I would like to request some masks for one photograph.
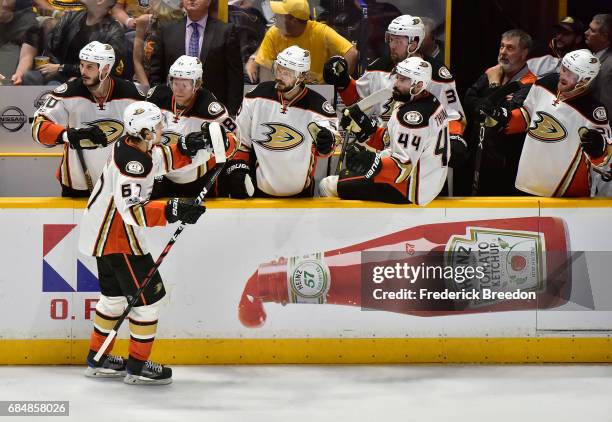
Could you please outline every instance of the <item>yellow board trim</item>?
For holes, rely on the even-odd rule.
[[[445,57],[445,63],[446,67],[450,68],[451,62],[451,46],[452,14],[452,0],[446,0],[445,15],[445,53],[444,51]]]
[[[424,208],[566,208],[612,208],[612,198],[581,198],[571,199],[527,197],[472,197],[468,198],[438,198]],[[210,209],[250,209],[339,208],[422,208],[412,204],[401,205],[369,201],[361,201],[343,200],[336,198],[290,199],[258,199],[240,200],[219,198],[207,200],[205,205]],[[56,209],[86,209],[87,199],[78,199],[47,197],[6,197],[0,199],[0,209],[11,208]]]
[[[0,153],[0,158],[58,158],[62,157],[63,153],[43,153],[25,152],[20,153]]]
[[[371,339],[367,338],[353,339],[158,339],[154,343],[152,359],[167,364],[370,364],[415,363],[593,363],[612,362],[612,342],[610,337],[548,337],[544,338],[405,338]],[[0,364],[72,364],[83,365],[88,351],[89,340],[0,340]],[[127,355],[128,340],[117,340],[113,353]]]

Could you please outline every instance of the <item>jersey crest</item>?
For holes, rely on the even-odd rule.
[[[105,135],[107,139],[108,143],[115,142],[123,133],[124,127],[122,123],[116,120],[110,119],[101,119],[89,122],[85,122],[86,125],[91,126],[96,126],[100,128]]]
[[[567,131],[561,123],[551,115],[542,111],[536,111],[536,117],[532,124],[529,128],[528,132],[532,137],[544,142],[556,142],[564,140],[567,136]]]
[[[290,126],[280,123],[263,123],[261,124],[271,130],[263,135],[268,139],[256,141],[263,147],[270,150],[282,151],[289,150],[296,147],[301,144],[304,140],[303,134]]]

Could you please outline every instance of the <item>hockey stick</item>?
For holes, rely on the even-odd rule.
[[[479,189],[480,177],[480,173],[482,162],[482,158],[484,147],[484,142],[486,135],[485,119],[479,125],[479,141],[475,157],[474,172],[472,186],[472,196],[476,196]],[[503,86],[489,96],[487,100],[493,104],[495,104],[504,97],[517,91],[522,85],[517,81],[512,81]]]
[[[357,103],[356,104],[359,109],[363,112],[380,103],[389,99],[392,95],[392,90],[388,88],[384,88],[379,90],[364,98]],[[348,144],[349,136],[349,132],[348,129],[345,133],[341,148],[340,156],[336,166],[335,175],[338,175],[341,171]]]
[[[125,319],[138,300],[138,299],[148,285],[150,281],[158,270],[162,262],[173,246],[185,227],[185,223],[181,222],[180,224],[166,245],[156,261],[143,280],[140,287],[129,301],[128,305],[110,332],[102,345],[94,357],[94,361],[99,362],[104,352],[112,341],[116,336],[119,329]],[[212,122],[209,127],[211,135],[216,163],[212,176],[206,183],[204,187],[195,200],[195,204],[199,205],[203,202],[204,198],[225,166],[226,158],[224,145],[220,126],[217,122]]]
[[[81,167],[84,173],[84,175],[89,193],[93,192],[93,184],[90,172],[86,164],[83,153],[82,149],[76,149],[78,159]]]

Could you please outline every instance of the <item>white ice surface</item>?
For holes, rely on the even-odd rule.
[[[398,366],[174,366],[174,383],[167,386],[132,386],[123,384],[120,380],[93,380],[82,376],[84,368],[71,366],[19,367],[0,367],[0,400],[70,400],[70,417],[51,417],[52,421],[70,420],[93,421],[250,421],[317,422],[392,421],[497,422],[556,421],[612,421],[612,365],[486,366]],[[27,418],[22,416],[18,421],[50,419],[46,417]]]

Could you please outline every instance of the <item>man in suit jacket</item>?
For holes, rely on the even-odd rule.
[[[168,25],[161,28],[158,42],[151,60],[151,72],[150,79],[151,85],[158,85],[166,82],[169,68],[176,59],[184,54],[199,57],[203,64],[203,83],[227,108],[231,115],[235,115],[241,103],[243,95],[243,69],[238,38],[233,25],[224,23],[208,15],[208,10],[211,0],[181,0],[187,16],[180,21]]]
[[[585,41],[588,47],[591,51],[600,61],[601,67],[598,75],[594,82],[593,91],[595,98],[605,105],[608,112],[609,117],[612,112],[612,14],[599,14],[594,16],[585,34]]]

